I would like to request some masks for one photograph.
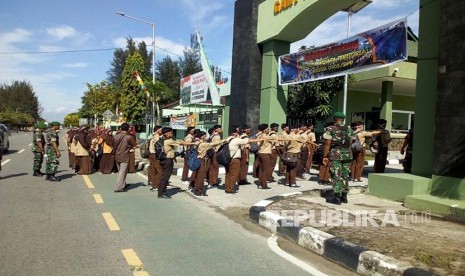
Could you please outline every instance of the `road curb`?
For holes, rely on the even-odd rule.
[[[301,192],[292,193],[276,196],[262,200],[250,207],[249,212],[249,219],[254,222],[276,234],[289,240],[327,259],[362,275],[382,275],[391,276],[395,275],[410,276],[427,276],[434,275],[430,272],[419,268],[414,267],[410,264],[382,254],[378,252],[369,250],[365,247],[348,242],[343,239],[312,227],[301,227],[298,222],[286,218],[272,211],[267,211],[266,207],[284,198],[305,194],[311,194],[318,193],[323,196],[328,193],[327,189],[314,189]]]

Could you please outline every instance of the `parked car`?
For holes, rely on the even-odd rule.
[[[8,152],[9,148],[9,140],[10,132],[9,128],[5,125],[4,124],[0,124],[0,128],[3,130],[4,134],[4,147],[3,149],[4,153]]]

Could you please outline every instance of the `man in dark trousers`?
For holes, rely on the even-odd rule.
[[[184,163],[183,168],[181,182],[182,180],[183,184],[189,184],[188,178],[189,170],[188,166],[189,154],[188,154],[190,147],[186,147],[184,148],[186,155],[185,153],[184,159]],[[188,127],[186,132],[187,134],[184,139],[185,142],[190,143],[194,142],[194,127]]]
[[[129,160],[129,153],[130,149],[136,147],[136,142],[135,137],[128,133],[129,129],[129,124],[123,122],[120,127],[120,132],[114,136],[115,161],[117,165],[118,171],[118,177],[117,184],[115,188],[114,192],[125,192],[127,187],[126,181],[126,177],[128,172]]]
[[[384,128],[386,128],[387,121],[384,119],[380,119],[378,125],[378,129],[380,132],[378,136],[376,138],[378,145],[377,153],[375,155],[374,172],[377,173],[384,173],[387,161],[388,151],[388,146],[391,141],[390,136],[390,132]]]

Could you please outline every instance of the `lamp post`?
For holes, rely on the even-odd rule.
[[[131,16],[125,14],[125,13],[121,12],[117,12],[117,14],[143,23],[146,24],[150,25],[152,28],[152,47],[153,51],[152,58],[152,82],[154,86],[154,90],[155,88],[155,24],[154,22],[150,22]],[[155,91],[153,91],[152,110],[152,119],[151,117],[152,124],[152,128],[154,127],[156,119],[155,116],[156,116],[155,105]],[[146,125],[146,133],[148,136],[148,129]]]
[[[353,4],[345,9],[341,10],[348,13],[348,20],[347,35],[347,39],[350,35],[351,23],[351,19],[352,15],[356,13],[367,6],[368,5],[374,1],[370,0],[362,0],[358,2],[354,4]],[[347,99],[348,79],[348,74],[345,74],[344,83],[344,89],[343,108],[343,112],[346,116],[347,117],[346,111],[347,103]]]

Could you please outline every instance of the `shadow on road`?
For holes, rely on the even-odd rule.
[[[77,175],[73,173],[74,174],[67,174],[61,175],[57,174],[56,176],[60,178],[62,180],[68,179],[73,177]]]
[[[128,191],[134,189],[139,188],[137,187],[145,186],[143,187],[148,186],[144,183],[140,182],[133,184],[127,184],[126,190]]]
[[[8,155],[13,154],[19,151],[17,150],[9,149],[11,150],[6,151],[8,152],[3,153],[3,155]]]
[[[0,177],[1,180],[2,178],[2,180],[14,177],[25,176],[23,175],[28,175],[28,173],[17,173],[19,174],[14,174]]]

